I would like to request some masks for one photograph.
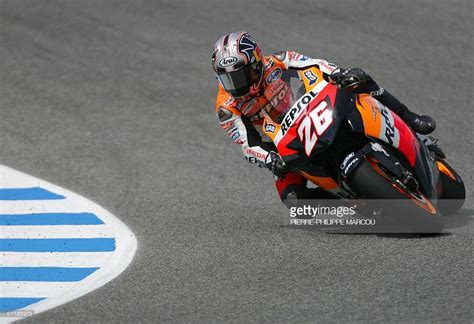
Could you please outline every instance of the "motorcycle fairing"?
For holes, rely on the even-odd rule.
[[[329,191],[335,190],[339,187],[336,180],[323,172],[301,167],[308,164],[304,160],[313,161],[320,152],[331,146],[339,127],[344,120],[348,120],[354,131],[389,144],[400,151],[406,158],[411,167],[416,168],[422,188],[430,198],[433,196],[429,189],[435,178],[426,161],[426,152],[420,149],[420,145],[413,131],[395,114],[376,100],[368,95],[354,95],[349,91],[340,90],[335,86],[326,82],[320,72],[314,68],[298,71],[300,80],[303,81],[306,93],[299,98],[285,114],[282,121],[277,124],[268,116],[262,124],[263,130],[273,141],[283,159],[288,166],[294,165],[300,167],[294,171],[299,172],[319,186]],[[317,133],[315,119],[311,123],[304,118],[314,117],[323,123],[326,119],[320,119],[323,112],[327,117],[330,110],[330,122],[325,125],[324,131]],[[322,106],[324,106],[322,111],[316,110]],[[301,127],[302,123],[306,123],[305,127]]]
[[[355,114],[352,114],[349,119],[354,131],[360,132],[370,137],[384,141],[397,149],[406,157],[411,167],[415,166],[419,144],[414,132],[409,128],[403,120],[375,99],[366,94],[361,94],[356,96],[356,108],[361,118]],[[363,121],[360,124],[360,118]]]
[[[355,132],[363,133],[369,137],[377,139],[389,144],[401,152],[407,160],[409,164],[415,171],[421,189],[429,199],[436,198],[436,192],[431,188],[435,188],[438,180],[438,171],[436,167],[430,167],[435,162],[425,146],[420,145],[415,133],[410,128],[401,118],[375,99],[368,95],[364,94],[359,94],[356,99],[356,108],[349,117],[349,121]]]

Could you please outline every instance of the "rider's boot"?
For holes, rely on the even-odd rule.
[[[410,111],[405,106],[400,117],[417,133],[425,135],[433,132],[436,128],[436,124],[435,120],[431,117],[426,115],[419,115]]]

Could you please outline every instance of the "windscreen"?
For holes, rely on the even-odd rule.
[[[273,122],[280,124],[289,108],[306,92],[305,89],[304,84],[300,79],[297,70],[286,70],[281,72],[281,76],[272,82],[272,74],[266,78],[268,85],[265,91],[265,95],[269,102],[266,108],[267,115],[271,118]]]

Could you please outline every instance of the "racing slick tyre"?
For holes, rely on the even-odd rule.
[[[369,210],[376,211],[373,214],[379,224],[380,232],[389,233],[440,233],[443,228],[443,223],[442,218],[437,209],[432,205],[430,201],[419,192],[411,192],[402,186],[387,172],[374,161],[365,159],[350,177],[350,189],[361,199],[368,199]]]
[[[440,172],[441,193],[439,196],[437,206],[442,215],[450,215],[454,214],[459,210],[460,210],[464,203],[466,194],[464,184],[462,179],[456,172],[446,161],[442,160],[438,160],[437,165]]]

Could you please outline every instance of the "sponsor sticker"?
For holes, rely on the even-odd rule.
[[[343,173],[346,177],[353,169],[357,164],[359,161],[359,157],[356,156],[354,152],[352,152],[344,159],[340,166],[340,168],[343,172]]]
[[[245,157],[247,161],[253,164],[257,164],[260,167],[265,167],[265,163],[262,161],[257,159],[256,157],[252,156],[247,156]]]
[[[239,131],[235,131],[231,136],[231,139],[234,141],[238,139],[240,135],[240,132]]]
[[[269,58],[267,63],[265,65],[265,69],[270,69],[272,66],[273,68],[274,62],[271,58]]]
[[[304,108],[317,96],[318,92],[312,91],[310,91],[299,99],[296,104],[292,107],[286,115],[281,125],[281,129],[282,135],[285,135],[288,130],[293,122],[300,111]]]
[[[272,83],[276,81],[281,77],[282,71],[280,68],[278,68],[276,69],[270,73],[266,80],[268,84],[269,83]]]
[[[390,114],[387,109],[383,108],[382,110],[381,108],[381,113],[384,119],[385,123],[385,130],[384,134],[389,144],[393,145],[395,136],[395,127],[393,123],[393,116],[391,119],[389,115]]]
[[[255,157],[258,159],[266,159],[264,158],[268,155],[265,153],[258,152],[250,148],[246,150],[246,153]]]
[[[304,72],[304,75],[309,82],[309,85],[312,85],[317,82],[318,78],[313,72],[314,71],[309,70]]]
[[[275,125],[270,124],[266,124],[265,127],[265,132],[267,132],[274,133],[276,129]]]

